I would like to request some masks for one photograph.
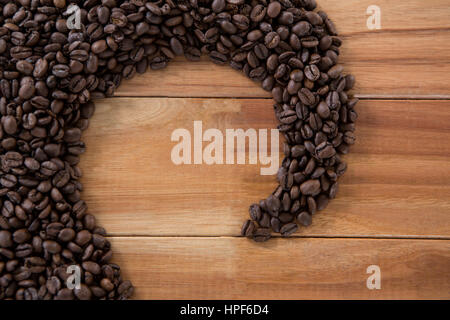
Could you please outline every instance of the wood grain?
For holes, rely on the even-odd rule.
[[[346,71],[355,75],[357,79],[356,94],[361,97],[426,98],[450,98],[450,63],[450,11],[450,7],[446,1],[439,0],[425,1],[420,0],[406,1],[376,1],[382,12],[382,30],[368,30],[366,23],[368,16],[366,12],[367,7],[374,4],[371,0],[352,0],[348,1],[326,0],[320,2],[321,6],[335,22],[341,32],[344,42],[342,50],[341,61],[346,67]],[[152,71],[124,82],[117,91],[116,96],[161,96],[194,97],[267,97],[271,95],[240,73],[228,67],[214,65],[205,57],[199,62],[191,63],[182,58],[178,58],[171,62],[166,70]]]
[[[97,102],[97,111],[84,137],[88,148],[80,164],[85,174],[82,180],[84,187],[83,197],[88,203],[90,210],[111,235],[206,236],[236,236],[244,219],[248,217],[247,209],[250,204],[269,195],[276,184],[274,176],[260,176],[260,165],[174,165],[169,157],[176,142],[171,142],[171,132],[178,128],[186,128],[192,132],[193,120],[203,120],[203,129],[216,128],[225,132],[225,128],[260,129],[274,128],[276,123],[269,99],[214,99],[112,98]],[[360,114],[357,126],[357,143],[346,158],[349,168],[341,183],[338,195],[323,212],[317,214],[311,227],[301,229],[297,236],[354,237],[417,237],[450,238],[450,158],[449,101],[376,101],[361,101],[357,108]]]
[[[450,242],[439,240],[302,239],[275,239],[263,244],[254,242],[241,238],[147,238],[111,238],[115,252],[114,261],[120,264],[123,271],[123,277],[131,280],[136,286],[135,299],[402,299],[450,299]],[[369,265],[378,265],[381,270],[381,290],[367,290],[366,282],[369,275],[366,271]]]

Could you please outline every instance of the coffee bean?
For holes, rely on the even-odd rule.
[[[51,276],[46,282],[46,284],[45,284],[47,289],[50,294],[55,295],[61,288],[61,282],[59,278],[55,276]]]
[[[292,27],[292,32],[298,36],[300,37],[304,37],[310,35],[312,31],[312,27],[311,24],[306,21],[301,21],[297,23]]]
[[[61,250],[61,246],[55,241],[49,240],[47,240],[43,242],[43,248],[47,251],[52,254],[56,254],[60,252]]]
[[[78,128],[71,128],[67,130],[66,131],[64,135],[64,140],[67,142],[71,143],[79,141],[81,137],[81,130]]]
[[[224,10],[226,5],[226,1],[224,0],[213,0],[211,7],[212,9],[215,13],[219,13],[223,11]]]
[[[75,237],[76,234],[74,230],[70,228],[65,228],[60,231],[59,230],[58,238],[60,241],[67,242],[72,241]]]
[[[85,230],[81,230],[76,236],[75,241],[79,246],[83,246],[90,242],[92,238],[92,234],[89,231]]]
[[[322,101],[321,101],[317,107],[317,112],[319,116],[323,119],[325,119],[329,117],[330,115],[330,110],[326,102]]]
[[[298,230],[298,225],[295,223],[288,223],[284,225],[283,226],[280,230],[281,235],[284,237],[288,237],[294,233]]]
[[[103,52],[107,49],[107,45],[105,40],[99,40],[95,42],[91,45],[91,51],[95,54],[99,54]]]
[[[270,229],[266,228],[259,228],[254,232],[253,236],[253,240],[257,242],[264,242],[270,239],[271,236]]]
[[[302,211],[304,212],[299,213],[297,217],[297,221],[302,225],[306,227],[307,226],[311,225],[312,221],[312,216],[306,211]]]
[[[266,14],[267,10],[267,8],[262,5],[256,5],[252,10],[250,14],[250,17],[253,22],[259,22],[263,20]]]
[[[280,207],[281,205],[280,200],[276,197],[272,195],[271,195],[266,199],[265,204],[269,213],[273,216],[278,216]]]
[[[254,204],[250,206],[249,211],[251,219],[255,221],[259,221],[261,219],[262,213],[261,207],[257,204]]]
[[[62,288],[64,289],[59,290],[55,297],[55,300],[73,300],[74,298],[73,292],[72,290],[67,288]]]
[[[336,153],[335,149],[334,148],[331,143],[326,142],[322,142],[321,144],[317,146],[315,152],[319,158],[324,159],[329,158],[335,155]]]
[[[87,261],[82,263],[82,266],[84,270],[91,273],[91,274],[98,275],[101,273],[101,267],[96,263],[91,261]]]
[[[314,215],[316,213],[317,209],[317,204],[314,198],[315,197],[307,197],[307,204],[308,210],[311,215]]]
[[[322,194],[320,195],[319,195],[316,201],[317,205],[317,210],[323,210],[327,207],[329,200],[329,199],[326,195]]]
[[[101,287],[105,290],[109,292],[113,290],[114,290],[114,285],[111,281],[111,280],[107,278],[103,278],[100,283]]]
[[[292,12],[286,11],[282,11],[278,18],[278,22],[283,25],[290,25],[292,24],[294,20],[294,16]]]
[[[170,41],[170,45],[172,50],[175,54],[176,55],[183,55],[184,53],[183,47],[181,43],[177,38],[173,37],[172,37]]]
[[[319,68],[315,65],[309,65],[305,67],[305,74],[306,78],[314,82],[315,81],[317,81],[320,77],[320,72]]]
[[[13,116],[9,115],[9,116],[2,117],[2,122],[3,128],[7,134],[8,134],[12,135],[16,133],[18,127],[17,126],[17,122],[15,118]]]
[[[271,18],[276,18],[280,13],[282,8],[281,5],[278,1],[274,1],[269,4],[267,10],[267,15]]]
[[[252,220],[247,220],[243,225],[241,231],[241,235],[244,236],[248,237],[252,237],[254,232],[255,232],[256,227]]]
[[[267,34],[264,39],[265,46],[270,49],[273,49],[277,47],[280,43],[280,37],[278,33],[274,32],[271,32]]]
[[[316,179],[312,180],[314,179],[303,182],[300,186],[300,190],[302,194],[307,195],[313,195],[320,191],[320,181]]]
[[[12,246],[13,245],[12,236],[10,232],[5,230],[0,230],[0,248],[8,248]]]
[[[16,243],[21,244],[26,242],[30,240],[31,238],[31,236],[27,229],[19,229],[13,233],[13,241]]]
[[[334,79],[338,78],[341,74],[343,70],[343,66],[341,65],[336,65],[329,69],[327,73],[330,78]]]
[[[282,123],[289,124],[294,122],[297,120],[297,116],[295,111],[293,110],[288,110],[280,113],[279,118],[280,122]]]
[[[90,300],[92,296],[92,294],[91,290],[88,286],[84,284],[80,284],[80,287],[73,290],[73,292],[78,299],[81,300]]]
[[[307,106],[312,106],[315,102],[316,99],[314,95],[310,90],[306,88],[302,88],[298,93],[298,96],[303,104]]]

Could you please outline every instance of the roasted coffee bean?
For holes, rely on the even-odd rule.
[[[331,79],[335,79],[339,77],[343,71],[343,66],[341,65],[336,65],[334,66],[328,70],[327,74]]]
[[[311,225],[312,221],[312,216],[306,211],[302,211],[304,212],[299,213],[297,217],[297,222],[306,227],[307,226]]]
[[[273,195],[271,195],[266,199],[265,204],[267,209],[269,213],[273,216],[278,216],[281,204],[279,198],[278,198]]]
[[[262,213],[261,207],[257,204],[254,204],[249,207],[249,211],[251,219],[255,221],[259,221],[261,219]]]
[[[31,238],[31,236],[27,229],[20,229],[16,231],[15,231],[13,235],[13,241],[16,243],[21,244],[26,242],[30,240]]]
[[[298,96],[303,104],[307,106],[312,106],[315,102],[316,99],[314,95],[310,90],[306,88],[302,88],[298,93]]]
[[[56,254],[60,252],[61,250],[61,246],[55,241],[49,240],[47,240],[43,242],[43,248],[47,251],[52,254]]]
[[[322,119],[327,119],[330,115],[330,108],[329,108],[327,103],[323,101],[322,101],[318,104],[317,108],[317,112]]]
[[[247,220],[243,225],[241,231],[241,235],[247,237],[252,237],[256,229],[256,226],[253,221],[249,220]]]
[[[282,8],[281,4],[277,1],[272,1],[268,6],[267,11],[267,15],[271,18],[276,18],[280,13],[282,9]]]
[[[10,232],[6,230],[0,230],[0,248],[8,248],[12,246],[13,244],[12,236]]]
[[[270,239],[271,235],[270,229],[266,228],[258,228],[253,234],[253,240],[257,242],[264,242]]]
[[[78,299],[81,300],[90,300],[92,296],[92,294],[91,290],[88,286],[84,284],[80,284],[80,287],[73,290],[73,292]]]
[[[74,230],[70,228],[65,228],[61,230],[60,230],[58,235],[58,239],[61,241],[66,242],[72,241],[75,238],[76,234]]]
[[[281,112],[279,116],[279,119],[281,123],[288,124],[295,122],[297,120],[297,116],[295,111],[293,110],[287,110],[282,112]]]
[[[9,115],[1,118],[4,131],[8,134],[12,135],[15,134],[18,128],[16,119],[13,116]]]
[[[315,81],[317,81],[320,77],[320,71],[318,67],[316,65],[312,64],[305,67],[304,73],[307,79],[308,79],[314,82]]]
[[[266,14],[267,8],[262,5],[256,5],[252,10],[250,14],[250,17],[253,22],[259,22],[263,20]]]
[[[270,49],[273,49],[277,47],[280,43],[280,37],[278,33],[274,32],[271,32],[267,34],[264,39],[265,46]]]
[[[298,230],[298,225],[295,223],[288,223],[284,225],[281,227],[280,232],[283,237],[288,237],[294,233]]]
[[[321,159],[325,159],[330,158],[336,154],[336,152],[332,144],[324,141],[319,145],[316,147],[315,152],[317,156]]]
[[[314,195],[320,191],[320,181],[316,179],[312,179],[304,182],[300,185],[300,190],[302,194],[307,195]]]
[[[327,207],[329,200],[329,199],[326,195],[322,194],[318,196],[316,200],[317,206],[317,210],[320,210],[318,211],[325,209]]]

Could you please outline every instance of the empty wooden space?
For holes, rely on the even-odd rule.
[[[390,299],[450,299],[450,38],[450,4],[445,0],[359,1],[318,0],[320,6],[335,22],[344,40],[341,60],[347,71],[355,74],[358,82],[353,94],[363,98],[358,105],[357,142],[346,157],[349,169],[341,180],[338,195],[325,210],[316,214],[310,227],[300,229],[293,239],[277,238],[263,244],[238,237],[241,224],[248,216],[248,205],[270,195],[276,185],[275,175],[261,175],[260,169],[268,166],[260,163],[236,165],[217,164],[175,165],[171,159],[171,152],[177,142],[170,139],[175,129],[185,128],[193,134],[193,121],[202,121],[203,131],[214,127],[225,134],[226,129],[267,129],[270,142],[270,130],[276,127],[270,95],[240,73],[228,67],[214,65],[206,58],[193,64],[179,57],[164,70],[149,72],[122,83],[114,98],[97,101],[96,113],[83,137],[88,147],[79,164],[83,171],[84,198],[102,226],[107,230],[113,245],[115,261],[123,268],[124,278],[131,279],[136,287],[136,298],[145,299]],[[382,13],[382,29],[368,31],[366,8],[373,4],[379,5]],[[366,268],[376,264],[381,269],[382,283],[380,290],[368,290]]]
[[[216,128],[224,132],[226,128],[259,129],[271,129],[277,125],[269,99],[114,98],[97,102],[96,114],[85,136],[88,149],[81,162],[86,186],[84,196],[91,209],[111,235],[218,236],[237,236],[250,204],[268,195],[276,186],[276,176],[260,176],[260,165],[214,165],[175,165],[171,160],[171,150],[178,142],[171,142],[171,134],[175,129],[185,128],[193,133],[193,121],[202,120],[203,129]],[[382,101],[362,100],[357,108],[360,115],[357,132],[358,140],[347,157],[348,171],[341,181],[339,195],[323,212],[317,214],[311,227],[302,229],[298,234],[304,236],[347,236],[450,237],[450,225],[441,223],[448,220],[450,205],[450,133],[446,124],[450,123],[450,103],[446,101]]]
[[[332,299],[406,299],[410,298],[431,299],[448,298],[448,280],[450,276],[450,242],[439,240],[389,240],[367,239],[275,239],[263,244],[240,238],[113,238],[113,245],[116,250],[116,261],[123,267],[124,275],[136,284],[136,298],[145,299],[317,299],[325,298]],[[378,265],[381,270],[381,290],[369,290],[366,285],[368,275],[366,271],[370,265]]]

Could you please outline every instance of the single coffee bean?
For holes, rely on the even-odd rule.
[[[276,18],[280,13],[282,8],[280,3],[277,1],[272,1],[268,6],[267,11],[267,15],[271,18]]]
[[[264,242],[270,239],[271,236],[270,229],[266,228],[258,228],[253,234],[253,240],[257,242]]]
[[[256,227],[253,221],[249,220],[247,220],[243,225],[242,229],[241,230],[241,235],[247,237],[252,237],[256,229]]]
[[[56,254],[60,252],[61,250],[61,246],[55,241],[49,240],[47,240],[43,242],[43,248],[47,251],[52,254]]]
[[[13,243],[12,238],[12,236],[10,232],[6,230],[0,230],[0,248],[7,248],[12,247]]]
[[[4,129],[6,133],[11,135],[15,134],[18,128],[16,119],[13,116],[9,115],[10,116],[2,117],[2,121],[3,129]]]
[[[21,244],[26,242],[30,240],[31,238],[31,236],[27,229],[20,229],[13,233],[13,241],[16,243]]]
[[[297,221],[302,225],[306,227],[307,226],[311,225],[312,221],[312,216],[306,211],[302,211],[304,212],[299,213],[297,217]]]
[[[300,190],[302,194],[307,195],[313,195],[320,191],[320,181],[316,179],[312,179],[304,182],[300,185]]]
[[[288,237],[294,233],[298,230],[298,225],[295,223],[288,223],[282,226],[280,232],[283,237]]]

